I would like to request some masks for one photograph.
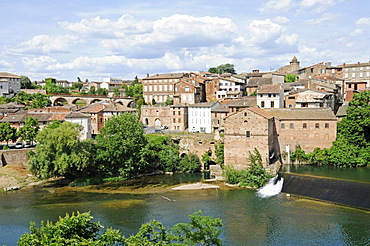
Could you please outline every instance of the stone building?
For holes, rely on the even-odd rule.
[[[323,108],[332,107],[332,102],[333,100],[330,94],[324,92],[311,89],[304,89],[302,90],[292,91],[286,96],[285,97],[285,102],[286,108]]]
[[[257,91],[257,105],[261,108],[283,108],[284,106],[284,90],[282,85],[280,84],[276,84],[278,85],[261,85],[259,89]]]
[[[170,131],[185,131],[188,127],[188,106],[181,104],[177,104],[175,105],[143,105],[141,109],[141,121],[144,125],[149,126],[154,126],[158,128],[162,126],[167,126]]]
[[[10,73],[4,72],[0,72],[0,96],[4,96],[10,98],[11,98],[17,94],[21,91],[21,83],[20,81],[21,77]]]
[[[336,138],[336,130],[337,120],[331,109],[327,108],[313,109],[262,109],[254,107],[249,107],[225,118],[225,135],[224,139],[225,147],[225,164],[233,165],[237,169],[242,169],[248,167],[249,163],[248,159],[250,151],[252,153],[255,147],[261,154],[264,167],[268,169],[274,168],[276,171],[280,163],[289,163],[289,154],[294,151],[298,145],[307,153],[312,152],[316,147],[323,148],[330,148],[333,142]]]
[[[280,74],[285,74],[283,75],[290,74],[295,74],[297,75],[300,68],[300,63],[296,57],[294,56],[290,62],[290,64],[280,68],[278,70],[277,69],[275,73]]]

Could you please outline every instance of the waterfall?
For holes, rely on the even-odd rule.
[[[280,193],[282,189],[283,185],[283,179],[281,174],[279,172],[275,177],[270,179],[265,186],[264,186],[257,190],[259,191],[257,193],[259,197],[265,198],[269,197],[274,196]]]

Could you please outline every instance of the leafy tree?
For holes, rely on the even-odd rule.
[[[298,146],[297,144],[296,149],[291,155],[291,161],[293,162],[298,161],[299,165],[300,164],[304,162],[307,162],[309,159],[309,157],[306,153],[305,155],[305,150],[304,152],[299,144]]]
[[[44,95],[40,93],[37,93],[32,96],[32,100],[29,106],[31,108],[40,108],[47,107],[51,106],[51,101],[47,95]]]
[[[240,186],[252,187],[253,188],[258,188],[262,186],[266,183],[268,179],[272,177],[271,175],[267,174],[265,169],[263,167],[262,162],[262,158],[258,150],[255,148],[253,153],[249,152],[249,158],[250,164],[248,168],[241,170],[236,170],[231,166],[226,166],[224,173],[225,178],[227,183],[234,184],[238,184],[238,182]]]
[[[98,88],[96,91],[96,95],[104,95],[104,96],[108,95],[108,90],[104,88]]]
[[[21,89],[30,89],[34,88],[32,86],[31,80],[26,76],[21,76],[20,83],[21,81]]]
[[[234,68],[234,65],[232,64],[223,64],[219,65],[219,66],[215,68],[213,67],[208,70],[211,73],[219,74],[226,73],[236,74],[236,72]]]
[[[192,173],[200,171],[201,164],[199,158],[196,154],[192,153],[189,153],[189,154],[182,157],[178,165],[177,170],[181,172]]]
[[[209,170],[209,166],[213,163],[212,155],[212,151],[210,150],[206,151],[202,156],[202,161],[204,168],[204,169]]]
[[[209,73],[218,74],[217,69],[216,67],[213,67],[208,70]]]
[[[83,177],[89,175],[88,169],[94,164],[93,160],[94,152],[94,146],[87,141],[79,141],[79,134],[82,127],[78,124],[67,122],[63,122],[57,128],[55,124],[53,127],[46,127],[37,134],[36,139],[39,144],[36,147],[35,151],[29,152],[29,158],[28,162],[30,167],[30,171],[36,176],[43,178],[47,178],[57,176],[64,176],[70,178]]]
[[[165,245],[204,245],[208,246],[213,245],[222,246],[222,240],[218,238],[223,230],[219,229],[223,226],[222,220],[208,216],[202,216],[202,212],[198,211],[189,216],[191,221],[187,223],[179,223],[167,230],[163,224],[155,220],[142,225],[137,234],[125,239],[118,230],[110,228],[106,229],[100,235],[99,231],[104,228],[99,222],[92,222],[93,217],[88,212],[69,215],[68,213],[64,218],[60,217],[58,221],[54,223],[49,221],[45,222],[41,220],[41,225],[38,229],[35,222],[30,221],[30,233],[26,233],[21,236],[18,245],[20,246],[33,245],[37,246],[52,245],[71,245],[75,246],[84,245],[103,246],[126,245],[140,245],[144,246]]]
[[[130,85],[123,84],[122,87],[125,91],[125,95],[130,97],[134,97],[136,101],[137,100],[140,100],[138,99],[143,98],[143,88],[141,83],[137,81],[133,81]]]
[[[152,105],[155,105],[156,103],[156,101],[153,97],[152,101]]]
[[[9,122],[2,122],[4,123],[0,123],[0,141],[6,141],[8,147],[8,142],[11,140],[15,141],[16,139],[16,128],[12,127],[11,127]]]
[[[58,221],[54,223],[49,221],[41,221],[40,229],[36,227],[36,223],[32,221],[30,223],[30,233],[23,234],[20,238],[18,245],[23,246],[33,245],[37,246],[52,245],[100,245],[114,245],[117,243],[121,243],[124,241],[124,237],[120,234],[119,230],[111,229],[106,229],[100,236],[99,232],[101,228],[103,228],[99,222],[92,222],[92,217],[89,212],[83,213],[76,212],[77,214],[72,213],[72,215],[66,214],[65,218],[59,217]]]
[[[70,94],[69,89],[61,86],[56,85],[54,81],[52,80],[46,80],[45,83],[45,89],[47,93],[64,94]]]
[[[19,138],[23,141],[30,141],[31,143],[34,142],[35,139],[40,127],[39,126],[38,119],[30,116],[26,118],[24,126],[21,128],[17,134]]]
[[[82,82],[80,78],[81,77],[77,77],[78,82]]]
[[[87,94],[92,95],[96,95],[96,90],[95,86],[91,86],[88,92],[87,93]]]
[[[289,73],[285,75],[284,81],[288,83],[293,82],[295,82],[297,80],[297,76],[294,74],[289,74]]]
[[[222,143],[218,144],[220,145],[215,145],[215,149],[216,159],[214,161],[219,165],[220,165],[221,168],[224,168],[224,144]]]
[[[77,89],[79,92],[83,86],[83,83],[79,82],[78,83],[74,83],[72,86],[72,89]]]
[[[147,163],[142,157],[142,150],[147,144],[147,140],[144,135],[142,125],[138,120],[136,116],[130,113],[125,113],[118,116],[115,116],[109,119],[101,130],[101,134],[98,135],[96,140],[98,152],[97,153],[98,161],[101,172],[108,176],[120,175],[126,177],[131,177],[141,172],[145,172],[145,167]]]
[[[163,103],[166,105],[173,105],[173,98],[172,98],[168,96],[166,99],[167,100]]]
[[[120,92],[118,88],[114,88],[113,91],[113,96],[118,97],[120,96]]]

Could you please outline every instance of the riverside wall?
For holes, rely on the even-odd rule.
[[[307,175],[287,173],[283,173],[284,181],[282,191],[284,193],[312,198],[345,205],[370,210],[370,183],[364,182],[359,182],[347,180],[337,179]]]
[[[29,148],[31,149],[16,149],[4,150],[0,150],[0,167],[16,165],[23,164],[23,165],[27,165],[27,153],[33,149],[34,148]]]

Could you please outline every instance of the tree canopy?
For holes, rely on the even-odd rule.
[[[59,126],[47,127],[37,133],[36,139],[38,143],[34,151],[29,152],[29,160],[28,160],[30,171],[35,175],[42,178],[46,178],[58,176],[63,176],[70,178],[82,177],[88,175],[88,169],[94,165],[93,159],[94,153],[93,145],[88,141],[79,141],[79,134],[82,127],[77,124],[68,122],[67,121],[60,124]]]
[[[22,140],[33,142],[35,139],[40,127],[39,126],[38,119],[30,116],[25,119],[25,121],[24,126],[18,131],[17,136]]]
[[[288,83],[293,82],[295,82],[297,80],[297,76],[294,74],[289,74],[289,73],[285,75],[284,81]]]
[[[21,89],[29,89],[33,88],[32,85],[31,80],[26,76],[21,76],[20,83],[21,81]]]
[[[130,177],[142,171],[144,167],[148,164],[142,157],[142,151],[147,144],[147,140],[144,135],[142,125],[138,120],[136,116],[130,113],[125,113],[118,116],[115,116],[109,119],[101,130],[101,133],[96,137],[98,153],[97,156],[100,170],[107,175],[110,176],[120,175],[126,177]]]
[[[93,218],[89,212],[72,214],[72,215],[67,214],[54,223],[49,221],[41,221],[41,225],[38,229],[34,221],[30,221],[30,233],[26,233],[21,236],[18,245],[23,246],[33,245],[37,246],[52,245],[73,245],[77,246],[82,245],[105,246],[124,245],[140,245],[144,246],[165,245],[204,245],[208,246],[212,245],[221,246],[223,243],[219,237],[222,231],[220,228],[223,226],[222,220],[208,216],[202,216],[202,212],[198,211],[189,216],[192,221],[185,223],[179,223],[168,229],[160,222],[154,220],[142,225],[137,234],[131,236],[126,239],[118,230],[110,228],[106,229],[100,234],[99,231],[104,228],[99,222],[92,222]]]
[[[216,67],[213,67],[208,70],[208,72],[218,74],[227,73],[236,74],[236,72],[234,68],[234,66],[235,65],[227,63],[229,64],[222,64]]]

